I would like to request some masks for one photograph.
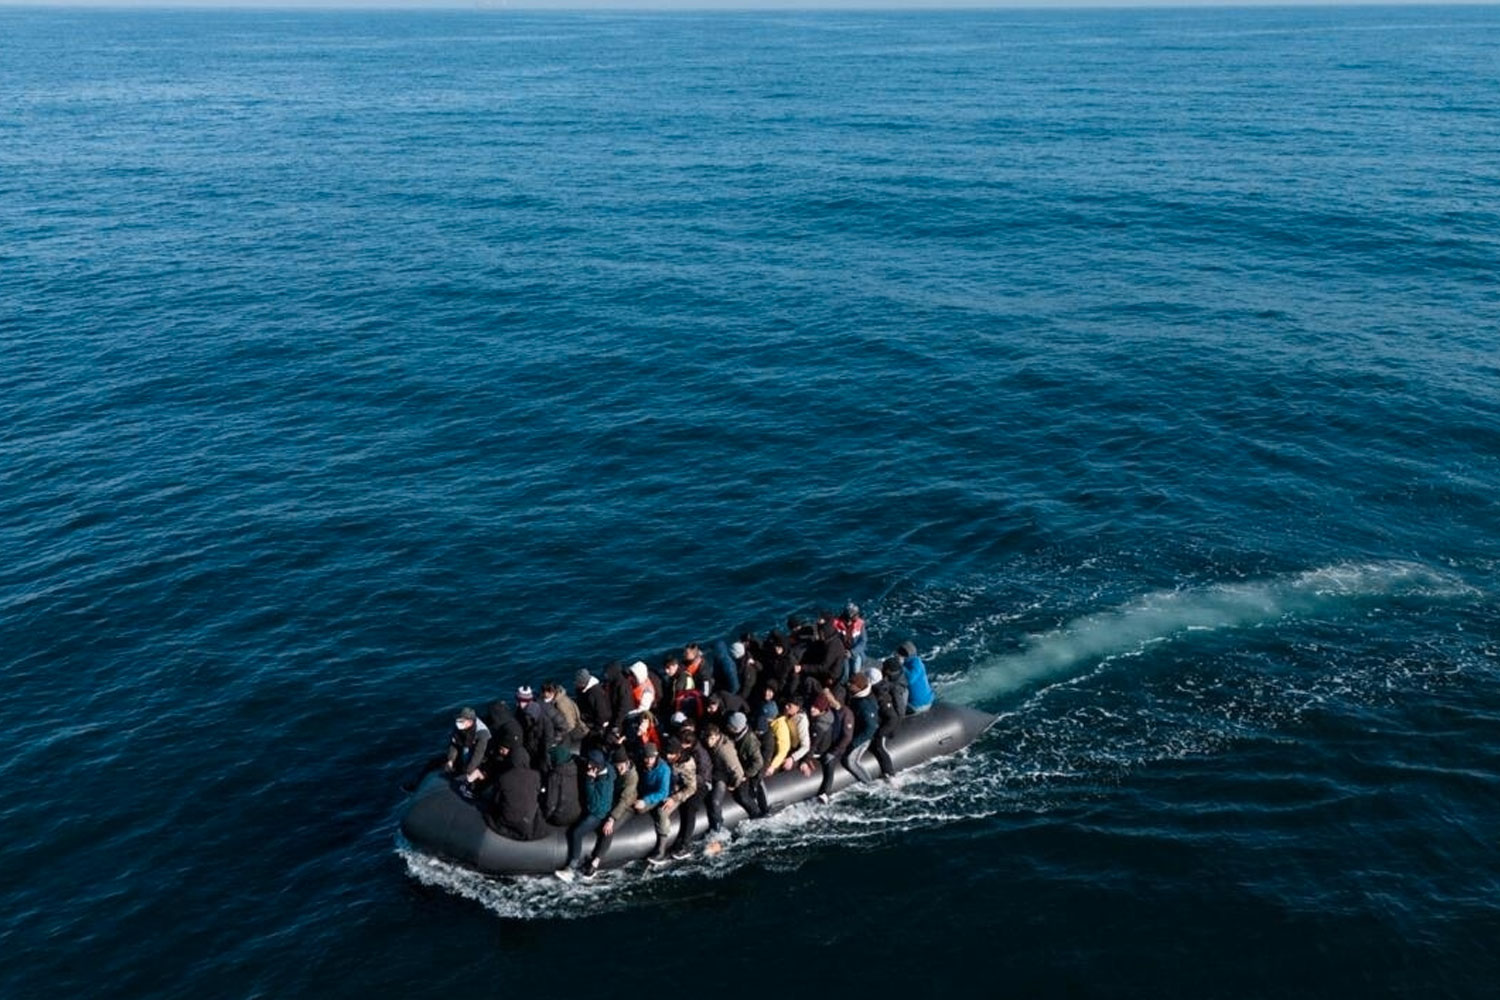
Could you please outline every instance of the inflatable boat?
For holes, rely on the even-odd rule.
[[[546,875],[563,866],[567,855],[566,829],[549,826],[541,837],[530,841],[510,840],[489,829],[477,803],[461,797],[450,778],[436,773],[427,776],[412,795],[401,819],[401,831],[416,850],[493,875]],[[927,712],[907,717],[886,746],[898,772],[967,747],[995,722],[996,716],[968,707],[937,702]],[[616,829],[614,839],[602,861],[603,867],[614,868],[645,858],[657,843],[650,813],[629,815]],[[772,810],[817,797],[822,778],[820,770],[806,776],[795,770],[771,776],[764,785]],[[727,797],[723,809],[725,826],[731,828],[748,819],[744,809]],[[835,792],[858,781],[847,768],[839,767],[834,777]],[[878,765],[867,748],[861,761],[868,774],[879,775]],[[695,823],[695,836],[706,832],[708,819],[701,809]],[[588,835],[583,845],[585,855],[592,849],[594,834]],[[678,817],[672,817],[672,836],[677,834]]]

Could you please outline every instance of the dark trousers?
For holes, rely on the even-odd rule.
[[[706,802],[709,821],[709,833],[719,833],[723,828],[723,805],[727,790],[727,783],[722,779],[716,779],[713,783]]]
[[[591,859],[597,861],[601,861],[612,842],[613,834],[605,834],[602,829],[601,825],[594,847],[590,855]],[[572,849],[570,844],[570,854]]]
[[[747,774],[746,779],[734,790],[734,797],[751,819],[765,816],[769,810],[764,788],[764,779],[760,773],[752,775]]]
[[[832,754],[828,754],[821,757],[822,773],[822,781],[819,791],[819,795],[825,795],[831,792],[838,763],[838,758]]]
[[[686,847],[690,844],[693,837],[693,831],[699,811],[706,796],[702,794],[696,794],[682,802],[678,810],[678,816],[680,827],[678,835],[673,846],[674,850]]]
[[[887,725],[883,724],[878,727],[870,743],[870,747],[877,759],[883,776],[892,777],[895,773],[893,763],[885,744],[887,738],[894,733],[895,723]]]
[[[581,821],[569,830],[568,837],[569,850],[564,868],[571,868],[578,862],[582,855],[582,844],[584,839],[588,834],[597,830],[601,827],[606,817],[600,816],[586,815]]]
[[[885,733],[878,728],[872,739],[866,743],[859,744],[850,748],[840,760],[861,782],[867,782],[871,780],[860,759],[867,745],[875,755],[883,776],[890,777],[895,773],[893,762],[884,744]],[[825,773],[825,785],[829,782]]]

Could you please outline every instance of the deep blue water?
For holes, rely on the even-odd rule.
[[[718,994],[1214,996],[1492,996],[1500,969],[1500,175],[1500,9],[1370,9],[618,16],[613,14],[0,12],[0,996],[608,995],[621,989],[687,990],[692,969]],[[868,607],[878,648],[913,637],[953,696],[1003,713],[998,727],[964,757],[750,830],[720,861],[582,887],[485,880],[410,852],[395,835],[402,775],[441,744],[456,704],[853,598]]]

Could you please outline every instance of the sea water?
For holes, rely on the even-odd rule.
[[[635,14],[0,11],[0,894],[0,995],[129,997],[595,995],[642,991],[713,995],[1491,996],[1500,966],[1500,509],[1500,181],[1500,15],[1493,7],[948,13]],[[914,640],[946,696],[999,713],[999,723],[967,753],[747,828],[721,858],[581,884],[479,878],[399,841],[400,782],[443,743],[452,710],[608,662],[776,623],[853,599],[866,607],[875,653]]]

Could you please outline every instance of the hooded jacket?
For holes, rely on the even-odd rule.
[[[608,694],[604,686],[598,679],[591,676],[587,686],[578,695],[576,702],[582,722],[591,730],[599,731],[611,723],[613,716]]]
[[[718,744],[710,749],[712,764],[711,778],[712,782],[723,781],[730,790],[736,788],[744,779],[744,770],[734,745],[726,735],[719,739]]]
[[[606,764],[599,775],[593,775],[585,772],[585,785],[584,808],[585,815],[601,819],[609,815],[613,804],[616,773],[611,765]]]
[[[931,706],[936,698],[929,681],[925,664],[920,656],[914,654],[906,658],[903,668],[909,690],[909,706],[915,710],[921,710]]]
[[[494,782],[495,806],[493,813],[487,817],[491,825],[501,836],[518,840],[535,840],[545,831],[540,816],[541,775],[531,768],[511,766],[503,769]]]
[[[508,703],[502,700],[497,700],[489,705],[486,710],[486,721],[491,734],[489,749],[492,756],[499,746],[506,745],[514,749],[523,746],[523,736],[521,724],[514,715]]]
[[[636,661],[629,669],[625,681],[630,694],[631,707],[630,714],[635,714],[651,711],[656,704],[657,696],[656,686],[652,683],[648,666],[642,661]]]
[[[582,816],[582,807],[580,799],[580,779],[577,761],[562,748],[554,748],[552,765],[547,777],[544,804],[544,815],[547,822],[557,826],[570,827]]]
[[[759,737],[748,727],[738,735],[726,734],[726,742],[732,739],[735,752],[745,775],[752,778],[759,776],[764,769],[764,760]]]

